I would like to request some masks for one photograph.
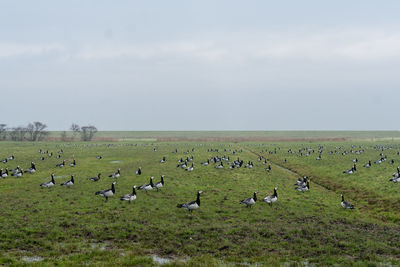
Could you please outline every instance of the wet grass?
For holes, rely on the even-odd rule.
[[[331,265],[400,264],[400,230],[398,218],[399,187],[389,183],[386,178],[394,172],[394,166],[379,165],[380,169],[362,170],[354,176],[345,176],[341,172],[351,166],[352,155],[332,155],[332,162],[327,159],[317,162],[314,155],[306,158],[286,154],[289,147],[302,147],[297,143],[266,144],[262,146],[250,143],[243,144],[215,143],[88,143],[66,144],[53,142],[41,143],[15,143],[8,142],[0,144],[2,158],[13,154],[17,159],[1,166],[13,168],[17,165],[27,168],[32,160],[36,162],[38,171],[34,174],[16,178],[0,179],[0,264],[9,265],[87,265],[149,266],[158,265],[152,259],[153,254],[172,260],[166,265],[177,266],[227,266],[253,264],[266,265],[303,265],[310,264]],[[266,173],[262,164],[256,160],[260,152],[277,164],[282,165],[284,157],[289,160],[284,166],[313,178],[311,192],[299,193],[292,188],[298,176],[274,165],[271,173]],[[233,158],[239,157],[246,161],[251,160],[257,165],[252,169],[219,170],[209,166],[201,166],[200,163],[210,157],[224,154]],[[133,204],[121,203],[118,197],[130,192],[132,186],[148,183],[150,176],[154,176],[156,181],[165,173],[165,187],[158,192],[138,192],[138,199]],[[279,201],[272,206],[258,201],[252,208],[245,208],[238,203],[241,199],[251,196],[254,191],[259,191],[259,198],[272,193],[274,187],[278,187]],[[93,193],[99,190],[109,188],[113,179],[107,178],[120,167],[122,174],[116,185],[116,195],[107,202]],[[191,214],[184,210],[176,208],[177,203],[195,200],[197,190],[204,190],[200,208]],[[188,172],[176,167],[179,158],[194,155],[195,171]],[[59,160],[54,157],[40,161],[39,148],[55,152],[62,148],[64,152]],[[341,191],[357,208],[351,211],[341,209],[340,202]],[[40,188],[39,184],[49,180],[52,172],[56,173],[56,186],[50,189]],[[71,174],[75,174],[76,183],[71,189],[59,186],[60,182],[68,180]],[[64,158],[69,163],[74,157],[78,163],[76,167],[55,168]],[[358,159],[362,162],[379,154],[371,147]],[[86,180],[100,172],[104,175],[97,183]],[[134,174],[139,165],[144,172],[140,177]],[[243,150],[240,154],[231,155],[232,149]],[[279,146],[277,154],[265,153]],[[327,150],[340,144],[326,143]],[[164,165],[159,162],[164,155],[168,160]],[[393,149],[387,152],[394,157],[397,150]],[[372,180],[378,172],[382,176],[376,181]],[[97,155],[103,155],[103,160],[95,159]],[[221,152],[206,152],[217,148]],[[373,143],[362,144],[369,147]],[[351,143],[344,143],[347,148]],[[179,153],[172,153],[177,148]]]

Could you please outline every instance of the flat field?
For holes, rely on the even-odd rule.
[[[400,262],[400,184],[388,181],[400,163],[400,144],[391,141],[295,142],[245,142],[239,143],[217,142],[78,142],[74,143],[54,142],[31,143],[27,142],[0,142],[0,160],[14,154],[16,159],[0,164],[0,168],[14,169],[18,165],[27,170],[33,160],[38,170],[33,174],[25,173],[21,178],[9,177],[0,180],[0,265],[77,265],[156,266],[160,264],[183,266],[238,266],[256,265],[260,266],[357,265],[379,265],[398,266]],[[165,186],[159,191],[137,192],[137,199],[131,203],[120,201],[120,196],[130,193],[133,185],[147,184],[151,175],[157,183],[161,175],[165,175]],[[177,208],[177,204],[194,200],[199,189],[203,191],[200,208],[191,212]],[[302,193],[293,189],[297,179],[305,175],[310,177],[310,191]],[[115,180],[116,194],[107,201],[94,192],[109,188]],[[193,157],[194,167],[192,173],[177,167],[179,159]],[[202,166],[201,161],[224,156],[228,159],[221,170],[214,167],[220,163]],[[258,191],[258,202],[248,209],[239,203],[242,199],[252,197],[254,191]],[[274,186],[278,188],[278,201],[271,206],[261,200],[273,192]],[[342,209],[340,193],[355,206],[354,210]],[[55,187],[41,189],[40,184],[50,180],[51,173],[55,174]],[[229,163],[238,158],[245,162],[241,168],[229,169]],[[352,160],[357,158],[357,171],[351,175],[342,173],[353,166]],[[59,185],[70,179],[71,174],[75,174],[75,184],[69,188]],[[114,179],[107,176],[121,168],[121,177]],[[87,179],[102,173],[101,179],[96,183]],[[51,157],[39,153],[40,149],[54,153]],[[248,161],[253,161],[254,168],[244,168]],[[67,166],[60,168],[55,166],[64,160]],[[379,164],[373,162],[386,156],[386,160]],[[372,168],[361,167],[370,160]],[[69,166],[74,158],[77,164],[74,168]],[[140,166],[143,175],[134,174]],[[60,158],[56,158],[60,149],[64,150]],[[159,163],[164,155],[167,163]],[[264,170],[270,163],[271,172]],[[316,160],[319,154],[318,150],[322,151],[320,160]]]

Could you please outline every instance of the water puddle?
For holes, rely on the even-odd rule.
[[[111,164],[121,163],[121,161],[110,161]]]
[[[164,258],[157,255],[152,255],[152,258],[155,263],[156,261],[156,263],[161,265],[170,263],[171,261],[172,260],[168,258]]]
[[[37,256],[27,257],[29,256],[25,256],[21,258],[23,259],[22,260],[29,263],[35,262],[39,262],[44,260],[44,258]]]

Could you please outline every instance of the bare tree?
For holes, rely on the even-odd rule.
[[[7,130],[6,126],[8,125],[4,124],[0,124],[0,140],[5,140],[7,135]]]
[[[76,135],[81,131],[81,129],[79,125],[75,123],[72,123],[71,127],[70,128],[70,129],[73,133],[73,137],[75,140]]]
[[[29,123],[27,127],[26,126],[26,130],[28,134],[28,140],[31,141],[42,141],[48,134],[48,132],[44,130],[47,128],[47,125],[43,123],[39,122],[32,122],[34,123]]]
[[[12,141],[23,141],[25,137],[26,133],[27,135],[28,129],[26,127],[18,126],[20,127],[15,127],[10,130],[9,133],[10,137]]]
[[[90,126],[91,125],[87,126],[82,126],[81,129],[81,140],[84,141],[90,141],[92,140],[94,135],[97,131],[97,128],[94,126]]]

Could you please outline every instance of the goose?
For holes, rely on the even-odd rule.
[[[351,169],[343,171],[343,173],[350,174],[351,175],[352,173],[353,175],[356,170],[355,167],[355,163],[354,165]]]
[[[69,166],[71,167],[75,167],[76,165],[76,163],[75,158],[72,163],[71,162]]]
[[[365,168],[370,168],[372,165],[370,159],[369,162],[365,164],[364,165]]]
[[[150,176],[150,183],[148,184],[143,185],[139,187],[139,190],[145,190],[146,194],[149,190],[152,190],[154,186],[153,181],[153,177],[154,179],[153,175],[151,178]]]
[[[61,158],[61,155],[57,155],[56,159],[57,157],[57,159]]]
[[[14,160],[15,158],[15,156],[13,155],[9,157],[8,156],[7,160]]]
[[[107,177],[113,178],[117,178],[120,177],[120,168],[118,168],[117,172],[111,174]]]
[[[319,156],[315,159],[318,160],[322,160],[322,155],[320,153]]]
[[[257,193],[259,192],[254,192],[254,193],[253,197],[247,198],[243,200],[240,201],[240,203],[245,205],[246,207],[250,207],[256,203],[257,199]]]
[[[64,159],[61,163],[57,164],[56,163],[56,167],[57,167],[61,168],[65,166],[65,161]]]
[[[109,197],[113,196],[115,193],[115,186],[116,182],[113,182],[112,184],[112,188],[110,189],[106,189],[99,191],[96,192],[95,195],[99,195],[105,197],[106,200],[105,201],[107,202]]]
[[[74,175],[71,175],[71,179],[70,180],[60,184],[62,185],[60,186],[64,186],[69,187],[73,185],[74,185]]]
[[[354,206],[350,203],[345,201],[344,198],[343,194],[341,194],[341,198],[342,198],[341,202],[341,206],[346,209],[354,209]]]
[[[132,200],[133,201],[136,200],[136,187],[134,184],[132,191],[132,193],[128,194],[125,195],[120,198],[121,201],[129,201],[130,204]]]
[[[295,183],[294,185],[299,187],[299,186],[301,187],[306,186],[306,185],[308,178],[307,176],[304,176],[302,180],[302,178],[298,178],[296,185]]]
[[[188,171],[190,172],[194,170],[194,166],[192,162],[192,165],[185,170]]]
[[[358,162],[358,158],[356,158],[352,160],[353,163],[357,163]]]
[[[94,177],[88,178],[89,180],[95,182],[99,181],[101,177],[101,173],[100,173],[96,176],[98,177]]]
[[[157,190],[158,192],[164,185],[164,175],[161,175],[161,180],[158,182],[154,184],[154,186]]]
[[[163,157],[160,161],[160,163],[165,163],[166,161],[166,157],[164,155]]]
[[[393,175],[392,176],[396,178],[399,177],[400,177],[400,167],[397,167],[397,172],[393,173]]]
[[[100,160],[103,158],[101,157],[103,156],[99,155],[95,157]]]
[[[40,184],[40,187],[47,188],[49,188],[55,185],[54,177],[54,173],[52,174],[51,175],[51,181],[50,181]]]
[[[17,172],[20,172],[20,166],[19,165],[15,168],[10,170],[13,174]]]
[[[19,170],[19,173],[18,171],[13,173],[12,172],[12,176],[18,177],[22,177],[24,172],[22,168]]]
[[[389,160],[389,164],[393,165],[395,162],[393,158],[390,162]]]
[[[199,208],[200,206],[200,195],[204,192],[202,191],[198,191],[197,195],[197,199],[194,201],[189,202],[177,205],[178,208],[183,208],[191,212],[194,210]]]
[[[299,186],[295,189],[300,192],[304,192],[309,191],[310,187],[309,186],[309,181],[307,180],[305,187],[304,185],[300,186]]]
[[[207,161],[200,163],[204,166],[205,166],[209,165],[210,162],[208,158]]]
[[[9,177],[7,176],[9,175],[8,168],[6,168],[4,173],[2,168],[1,171],[0,177],[1,176],[3,178]]]
[[[46,159],[43,157],[41,157],[40,160],[42,160],[42,161]]]
[[[220,162],[220,164],[214,167],[217,169],[222,169],[224,167],[222,162]]]
[[[391,181],[395,183],[400,182],[400,176],[396,176],[398,177],[394,177],[390,179],[388,180]]]
[[[268,196],[263,199],[263,201],[271,205],[272,205],[272,203],[277,201],[278,200],[277,187],[276,188],[275,186],[273,195]]]
[[[31,173],[31,174],[36,172],[36,167],[34,163],[32,161],[31,163],[31,167],[24,171],[26,173]]]
[[[142,171],[141,172],[141,168],[140,166],[136,172],[136,175],[141,175]]]
[[[271,170],[271,165],[269,164],[267,168],[265,170],[268,172],[272,171]]]
[[[4,164],[8,162],[8,160],[7,159],[3,159],[2,162],[3,164],[4,162]]]

